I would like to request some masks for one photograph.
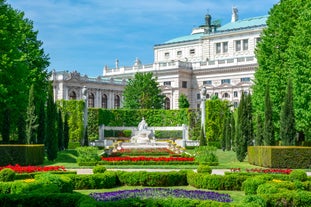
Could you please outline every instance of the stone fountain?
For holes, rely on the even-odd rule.
[[[147,123],[143,117],[142,120],[138,125],[137,130],[133,130],[132,134],[134,135],[131,138],[130,142],[124,142],[120,143],[120,147],[125,149],[142,148],[169,148],[169,144],[167,142],[163,142],[157,141],[155,139],[154,133],[152,128],[149,128]]]

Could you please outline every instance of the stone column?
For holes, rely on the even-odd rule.
[[[203,86],[200,93],[201,93],[201,128],[203,129],[204,139],[205,137],[205,119],[206,121],[205,115],[206,117],[205,109],[206,93],[206,88]]]

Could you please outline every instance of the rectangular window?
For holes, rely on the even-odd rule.
[[[171,81],[167,81],[163,82],[163,85],[170,86],[171,86]]]
[[[250,82],[250,77],[244,77],[239,80],[242,82]]]
[[[238,91],[234,91],[234,97],[238,97]]]
[[[182,81],[182,88],[187,88],[187,81]]]
[[[193,54],[191,55],[195,54],[195,49],[190,49],[189,53],[190,51],[190,54]]]
[[[197,93],[197,100],[200,100],[201,96],[200,98],[200,93]]]
[[[210,80],[205,80],[207,81],[203,81],[203,85],[212,85],[212,81]]]
[[[222,79],[221,82],[221,84],[226,84],[224,83],[230,84],[231,80],[229,79]]]
[[[248,50],[248,39],[244,39],[243,42],[243,50]]]
[[[221,52],[221,43],[216,43],[216,54],[222,53]]]
[[[223,48],[223,53],[227,53],[228,51],[228,42],[223,42],[222,48],[223,46],[222,50]]]
[[[261,40],[261,38],[259,37],[255,39],[255,43],[258,44]]]
[[[177,51],[177,55],[180,56],[182,55],[182,51]]]
[[[235,40],[235,50],[237,51],[241,51],[241,40],[237,40],[236,42]]]

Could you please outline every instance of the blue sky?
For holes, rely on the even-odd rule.
[[[221,20],[222,24],[230,23],[232,6],[238,7],[239,13],[239,19],[257,16],[267,15],[269,11],[279,0],[165,0],[41,0],[37,1],[31,0],[6,0],[15,9],[25,12],[25,16],[33,21],[35,30],[39,30],[38,39],[42,41],[44,50],[49,55],[51,64],[49,70],[55,69],[57,71],[65,70],[72,71],[76,70],[83,75],[85,74],[91,77],[102,75],[102,70],[105,65],[111,68],[115,66],[115,60],[118,59],[120,66],[129,66],[133,65],[136,57],[140,59],[144,65],[153,63],[153,46],[177,37],[190,34],[192,28],[203,24],[205,14],[211,14],[212,20]]]

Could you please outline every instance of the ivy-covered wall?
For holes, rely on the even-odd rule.
[[[61,110],[63,114],[68,114],[69,135],[69,137],[70,142],[78,142],[81,140],[83,133],[83,118],[82,120],[83,114],[83,108],[84,104],[82,100],[72,100],[68,101],[64,100],[56,101],[58,106]]]
[[[200,129],[200,112],[196,109],[165,110],[159,109],[145,109],[141,110],[119,109],[88,108],[88,136],[91,141],[99,138],[99,126],[103,124],[107,126],[137,126],[144,116],[144,118],[149,126],[180,126],[183,124],[189,125],[189,138],[192,139],[199,137]],[[83,133],[83,123],[82,119],[83,115],[83,101],[71,100],[62,100],[58,101],[58,105],[61,109],[63,113],[67,113],[69,116],[68,125],[69,123],[69,128],[70,142],[79,142]]]

